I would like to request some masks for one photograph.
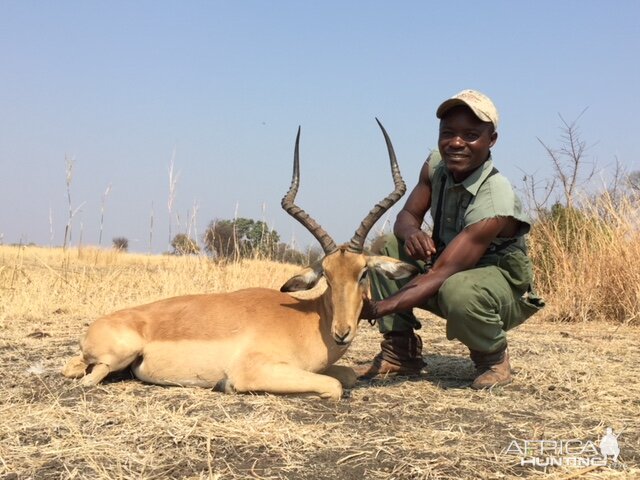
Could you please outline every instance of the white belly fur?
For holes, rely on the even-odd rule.
[[[211,388],[216,386],[224,388],[221,384],[225,381],[238,353],[243,348],[235,342],[222,342],[195,340],[184,340],[176,342],[152,342],[145,345],[141,361],[131,368],[138,379],[151,383],[165,385],[196,386]]]

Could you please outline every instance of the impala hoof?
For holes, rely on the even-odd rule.
[[[334,379],[335,383],[330,390],[325,392],[321,394],[321,398],[336,402],[340,401],[343,395],[343,391],[342,384],[338,381]]]

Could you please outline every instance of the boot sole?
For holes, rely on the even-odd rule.
[[[416,371],[403,371],[399,372],[395,371],[377,372],[373,373],[364,372],[360,373],[357,369],[354,369],[356,373],[358,379],[366,380],[371,379],[378,377],[394,377],[398,376],[407,377],[414,377],[419,376],[423,373],[422,370]]]
[[[478,385],[474,383],[472,383],[470,387],[475,390],[483,390],[490,389],[494,387],[499,387],[508,385],[512,383],[514,381],[511,379],[507,380],[501,381],[488,385],[481,385],[483,384]]]

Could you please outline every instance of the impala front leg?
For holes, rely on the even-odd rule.
[[[357,375],[353,369],[349,367],[345,366],[335,365],[331,365],[321,373],[336,379],[341,383],[344,388],[351,388],[356,385],[357,379]]]
[[[252,362],[253,367],[244,371],[236,372],[230,376],[234,389],[239,392],[262,392],[291,394],[316,393],[322,398],[339,401],[342,396],[343,389],[340,381],[330,376],[314,373],[286,364],[264,364],[258,367]]]

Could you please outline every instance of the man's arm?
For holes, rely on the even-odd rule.
[[[424,218],[431,205],[431,199],[432,187],[429,175],[429,158],[421,169],[418,183],[410,193],[404,206],[398,215],[394,227],[394,234],[399,238],[404,241],[406,251],[413,259],[417,260],[428,261],[436,252],[435,246],[431,237],[421,229]]]
[[[396,293],[388,298],[367,305],[368,313],[375,318],[421,306],[430,298],[436,294],[446,279],[456,273],[474,267],[489,247],[492,241],[502,232],[509,229],[512,223],[518,223],[513,217],[496,217],[479,222],[466,228],[455,237],[442,253],[431,270],[424,274],[417,276]]]

